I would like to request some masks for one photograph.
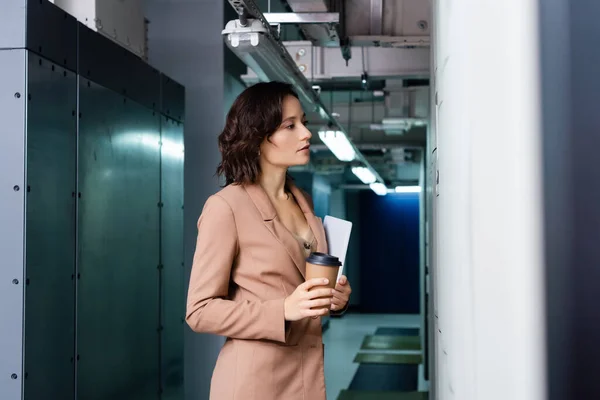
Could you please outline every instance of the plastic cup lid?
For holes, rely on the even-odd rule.
[[[342,264],[338,258],[327,254],[316,252],[314,252],[305,260],[309,263],[316,265],[335,267],[340,267]]]

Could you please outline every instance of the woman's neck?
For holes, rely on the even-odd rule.
[[[269,167],[262,169],[259,179],[259,183],[269,197],[275,200],[284,200],[288,198],[286,191],[287,169]]]

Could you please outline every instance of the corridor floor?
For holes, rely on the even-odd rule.
[[[382,393],[392,391],[422,391],[426,389],[426,384],[415,377],[419,366],[402,364],[386,365],[372,363],[368,364],[361,364],[353,362],[358,353],[381,353],[381,351],[360,349],[366,335],[374,335],[378,329],[397,328],[419,328],[420,315],[386,315],[349,313],[340,318],[332,318],[323,336],[325,347],[325,372],[328,400],[337,400],[343,390],[350,389],[354,390],[359,389],[363,391],[363,396],[359,399],[396,399],[392,393]],[[422,353],[418,350],[408,350],[396,351],[392,350],[385,353],[417,355]],[[421,394],[414,393],[415,397],[405,397],[418,399],[427,398]],[[413,382],[407,385],[411,388],[402,387],[403,382]],[[366,392],[372,393],[372,397],[365,397]],[[355,397],[348,396],[343,399],[354,399]],[[357,375],[360,365],[361,369]]]

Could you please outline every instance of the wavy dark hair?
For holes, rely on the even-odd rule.
[[[298,97],[291,84],[279,82],[269,82],[267,83],[259,83],[247,88],[237,97],[228,113],[224,128],[218,139],[219,149],[222,156],[222,160],[217,169],[217,174],[226,178],[225,186],[232,184],[255,184],[260,174],[259,153],[261,143],[277,131],[283,119],[283,101],[285,97],[290,96]]]

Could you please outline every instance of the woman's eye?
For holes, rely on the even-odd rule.
[[[288,126],[287,125],[287,129],[294,129],[294,125],[293,124]]]

